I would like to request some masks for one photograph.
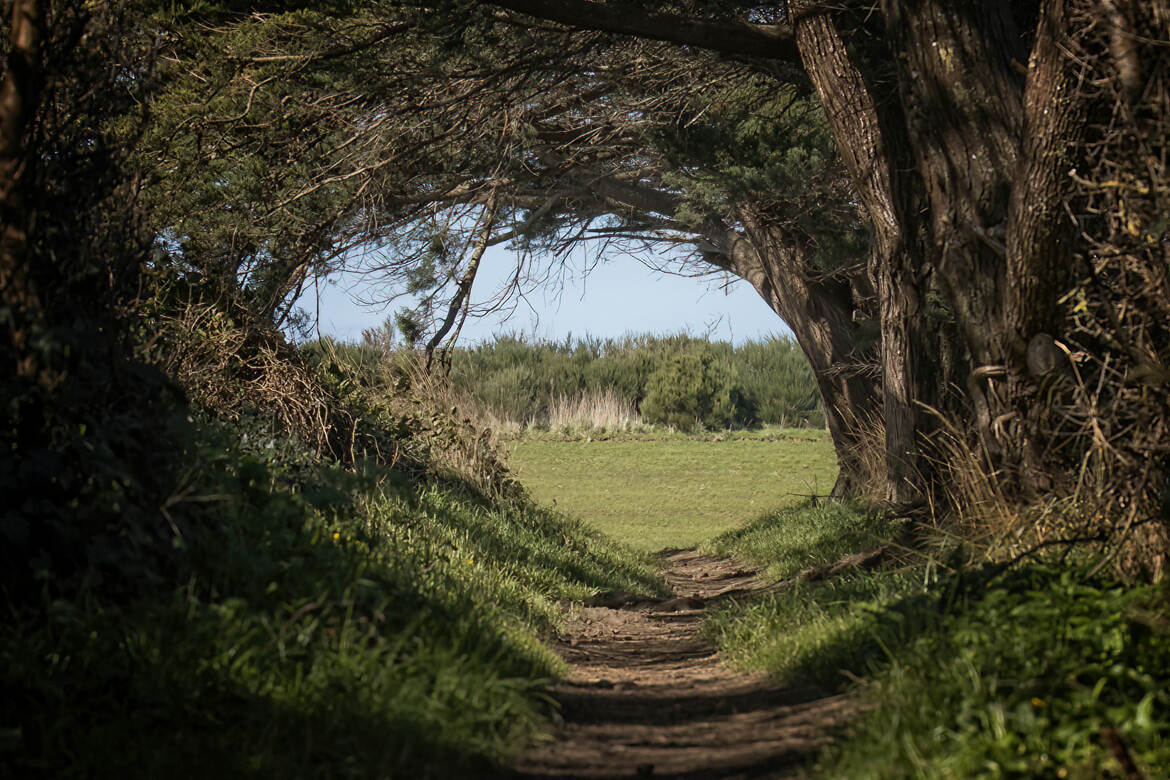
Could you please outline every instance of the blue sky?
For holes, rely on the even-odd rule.
[[[513,331],[559,341],[569,334],[618,337],[628,333],[674,333],[680,330],[736,343],[790,332],[748,284],[739,281],[723,290],[720,279],[694,279],[661,274],[626,256],[583,271],[580,260],[570,260],[559,295],[552,284],[533,290],[507,317],[501,313],[467,321],[459,342],[466,345],[490,339],[496,333]],[[358,277],[344,276],[319,288],[319,326],[322,334],[345,340],[359,340],[363,329],[378,325],[406,302],[392,302],[388,307],[363,305],[354,299],[377,293]],[[503,247],[490,250],[485,256],[473,291],[473,301],[484,302],[499,290],[516,264],[513,255]],[[316,293],[310,289],[299,304],[312,313],[317,307]]]

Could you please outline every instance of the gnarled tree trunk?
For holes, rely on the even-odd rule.
[[[16,364],[4,366],[4,371],[27,380],[39,381],[43,385],[52,384],[53,380],[44,366],[38,364],[34,342],[38,331],[45,327],[41,301],[29,267],[29,234],[32,220],[27,201],[27,191],[36,157],[25,150],[25,136],[40,99],[43,78],[41,70],[42,16],[40,5],[36,0],[13,0],[11,7],[7,62],[0,88],[0,303],[7,311],[3,324],[7,332],[3,349],[11,352],[4,361]]]
[[[806,71],[822,103],[841,154],[873,232],[870,272],[878,296],[881,333],[881,377],[886,448],[885,500],[897,507],[921,503],[931,483],[931,464],[923,457],[921,437],[931,427],[922,404],[938,403],[936,389],[945,382],[926,330],[922,278],[925,274],[916,246],[913,225],[916,201],[907,191],[897,192],[896,151],[890,145],[889,125],[900,120],[879,114],[877,102],[823,4],[809,0],[792,0],[789,5],[795,41]]]
[[[881,453],[873,452],[873,428],[880,425],[880,393],[874,356],[868,355],[852,315],[859,307],[848,279],[818,271],[811,260],[812,250],[780,225],[770,223],[762,216],[743,209],[740,214],[747,235],[732,234],[726,241],[726,268],[751,283],[764,300],[789,326],[814,372],[840,469],[831,495],[840,498],[856,497],[876,481],[871,469],[881,460]]]
[[[1064,0],[1055,0],[1044,5],[1030,58],[1024,94],[1021,159],[1008,208],[1006,241],[1005,340],[1012,347],[1005,356],[1008,390],[1014,408],[1004,413],[1015,414],[1020,450],[1020,485],[1027,494],[1034,495],[1050,489],[1054,481],[1045,460],[1045,429],[1050,427],[1050,404],[1040,397],[1045,378],[1067,369],[1067,360],[1054,343],[1066,337],[1059,299],[1071,288],[1076,272],[1075,225],[1066,206],[1075,183],[1068,173],[1083,162],[1082,141],[1090,106],[1076,91],[1085,66],[1072,59],[1069,41],[1070,10]]]

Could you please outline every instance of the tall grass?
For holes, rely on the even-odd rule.
[[[986,550],[992,560],[1009,561],[1024,557],[1052,560],[1098,556],[1101,569],[1111,569],[1126,580],[1162,580],[1170,558],[1164,551],[1167,528],[1155,519],[1141,521],[1140,504],[1118,498],[1134,486],[1116,481],[1104,464],[1117,456],[1099,433],[1093,437],[1092,449],[1081,461],[1075,484],[1053,485],[1022,501],[1012,484],[1004,485],[1005,471],[995,468],[996,457],[989,452],[987,444],[972,436],[959,424],[938,413],[939,429],[931,436],[931,452],[944,479],[940,481],[949,505],[955,508],[949,523],[962,537]]]
[[[626,432],[646,427],[643,420],[632,403],[612,389],[589,392],[576,396],[562,396],[553,400],[550,405],[547,424],[550,429],[615,431]]]

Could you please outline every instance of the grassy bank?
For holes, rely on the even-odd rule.
[[[408,484],[387,470],[371,469],[359,475],[316,465],[289,481],[280,463],[248,454],[219,437],[222,450],[201,452],[207,526],[183,538],[192,565],[183,587],[114,603],[86,599],[48,603],[47,619],[6,621],[0,631],[5,766],[22,775],[152,777],[446,777],[499,762],[544,725],[543,684],[560,673],[564,664],[542,644],[561,616],[560,604],[609,587],[654,593],[660,586],[651,566],[577,522],[523,503],[491,507],[447,487]]]
[[[583,436],[568,440],[526,437],[508,443],[511,465],[533,496],[544,504],[553,504],[601,531],[641,550],[694,546],[742,522],[743,517],[799,502],[802,496],[829,491],[836,473],[832,444],[825,432],[816,430],[772,431],[749,435],[695,437],[667,434],[622,435],[602,441]]]
[[[548,722],[546,684],[565,668],[544,643],[563,615],[562,605],[606,589],[658,594],[664,588],[651,562],[573,519],[537,506],[506,477],[487,440],[423,391],[355,370],[340,350],[302,362],[287,352],[252,350],[227,319],[191,321],[189,348],[171,322],[172,371],[197,406],[176,408],[171,429],[156,432],[182,464],[155,514],[157,537],[140,540],[141,527],[125,523],[91,542],[85,579],[76,587],[42,563],[43,596],[11,608],[0,625],[0,777],[356,778],[468,776],[501,764]],[[129,478],[120,474],[108,494],[126,510]],[[157,558],[143,558],[132,544],[157,546]]]
[[[979,563],[962,550],[896,554],[873,570],[852,569],[830,579],[797,583],[790,589],[727,606],[711,615],[704,630],[735,662],[796,685],[816,684],[827,691],[853,689],[863,712],[849,735],[821,757],[815,774],[828,778],[1111,777],[1164,777],[1170,758],[1170,604],[1167,586],[1128,587],[1095,573],[1086,565],[1031,563],[1010,567]],[[780,578],[837,560],[844,554],[875,546],[896,532],[878,517],[848,506],[800,507],[766,517],[712,541],[712,548],[751,559]]]

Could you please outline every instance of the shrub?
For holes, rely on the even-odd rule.
[[[745,423],[766,422],[788,427],[823,427],[825,422],[816,381],[809,363],[794,341],[774,337],[768,341],[750,342],[736,349],[733,357],[738,387],[743,397],[738,406]]]
[[[669,425],[688,432],[700,427],[713,428],[728,428],[733,421],[735,406],[733,399],[733,375],[731,369],[721,362],[708,350],[691,348],[679,351],[651,375],[642,409],[643,415],[648,422]]]
[[[732,373],[733,425],[746,427],[767,424],[801,427],[825,424],[814,375],[799,347],[789,338],[772,338],[735,347],[725,342],[711,342],[684,334],[666,336],[632,335],[621,339],[569,338],[559,342],[529,341],[518,335],[502,335],[487,344],[455,350],[449,378],[452,390],[466,402],[472,402],[493,420],[493,427],[549,426],[551,413],[567,399],[573,402],[612,395],[637,408],[647,399],[650,378],[682,350],[705,352]]]

